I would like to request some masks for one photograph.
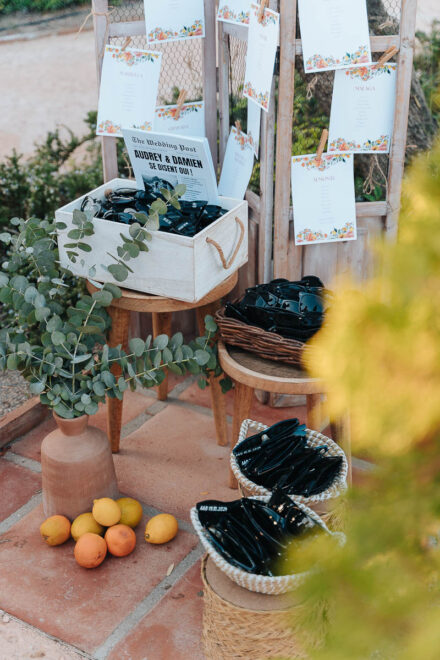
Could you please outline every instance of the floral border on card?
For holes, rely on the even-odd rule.
[[[236,12],[228,7],[228,5],[224,5],[223,7],[219,7],[217,15],[217,19],[220,20],[236,23],[245,25],[249,25],[250,15],[250,11],[244,12],[245,11]]]
[[[316,169],[322,172],[328,169],[334,165],[341,162],[345,162],[351,158],[352,154],[349,153],[345,154],[323,154],[320,160],[317,159],[316,155],[306,156],[300,156],[292,157],[293,163],[301,162],[301,167],[304,167],[309,170],[312,169]]]
[[[348,221],[341,227],[332,229],[328,234],[321,231],[313,231],[307,227],[296,234],[296,245],[302,244],[338,240],[349,240],[355,238],[355,230],[353,222]]]
[[[108,52],[112,54],[112,58],[125,64],[128,66],[132,66],[143,63],[148,62],[154,62],[160,57],[160,53],[152,52],[140,51],[124,50],[117,48],[108,48]]]
[[[321,54],[315,54],[307,59],[305,66],[305,70],[306,72],[319,69],[331,69],[335,67],[340,67],[349,66],[369,62],[369,53],[367,45],[361,45],[354,52],[345,54],[342,59],[336,58],[330,55],[326,57]]]
[[[162,119],[174,119],[178,108],[178,106],[159,106],[156,110],[157,116]],[[184,105],[181,107],[180,118],[193,112],[199,112],[203,107],[203,103],[191,103],[193,104]]]
[[[262,107],[267,110],[269,101],[269,91],[264,92],[257,92],[248,80],[244,85],[243,94],[247,97],[253,99],[256,103]]]
[[[362,145],[357,143],[356,141],[348,141],[342,137],[332,140],[329,146],[329,152],[333,151],[337,152],[344,151],[352,152],[357,151],[368,152],[373,151],[388,152],[390,144],[390,135],[381,135],[379,138],[371,140],[366,140]]]
[[[147,42],[149,43],[162,42],[172,40],[184,39],[200,37],[204,36],[204,23],[202,19],[196,19],[191,26],[184,26],[177,32],[173,30],[157,27],[150,31],[147,37]]]
[[[122,135],[121,130],[121,126],[115,123],[111,120],[107,119],[101,121],[97,128],[97,134],[107,134],[114,135],[118,133]]]
[[[253,139],[251,135],[247,135],[241,131],[239,133],[236,128],[232,127],[232,133],[236,142],[239,144],[241,150],[243,151],[249,148],[249,149],[254,150],[254,143]]]
[[[365,82],[373,78],[378,75],[381,75],[385,73],[391,75],[392,71],[396,70],[397,66],[396,64],[385,64],[379,67],[373,64],[373,65],[348,69],[344,73],[351,78],[358,78]]]
[[[261,21],[259,21],[260,26],[267,27],[268,25],[277,24],[279,16],[275,14],[270,10],[264,9],[263,15]],[[251,7],[255,17],[258,17],[259,11],[260,10],[259,6],[252,5]]]

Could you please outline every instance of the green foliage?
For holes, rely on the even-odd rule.
[[[42,12],[59,10],[71,6],[88,4],[81,0],[0,0],[0,15],[4,14],[8,14],[20,11],[27,12]]]
[[[320,566],[296,596],[308,599],[312,609],[315,601],[327,602],[327,637],[323,646],[310,652],[313,659],[350,660],[354,658],[414,659],[435,660],[440,646],[439,605],[440,593],[440,495],[439,480],[440,418],[440,328],[438,320],[440,298],[440,141],[432,151],[414,159],[405,183],[397,243],[383,242],[376,247],[376,275],[360,289],[353,281],[340,281],[323,329],[310,344],[309,363],[311,375],[322,379],[328,395],[328,410],[335,419],[348,411],[350,415],[353,449],[367,452],[378,465],[349,495],[345,547],[336,551],[323,541],[307,549],[307,556]],[[317,623],[304,622],[306,634]],[[299,556],[292,556],[292,565],[296,565]]]
[[[421,31],[416,33],[418,44],[414,59],[414,66],[429,106],[434,117],[439,121],[440,119],[440,100],[439,95],[440,71],[440,20],[434,20],[429,35]]]

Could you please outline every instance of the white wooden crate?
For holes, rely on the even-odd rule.
[[[128,265],[133,271],[124,282],[118,283],[104,267],[114,262],[107,253],[117,256],[117,246],[122,243],[120,233],[129,237],[128,226],[99,218],[93,219],[95,234],[85,240],[93,247],[91,252],[80,252],[75,265],[68,259],[65,244],[71,242],[67,235],[72,228],[73,209],[80,209],[83,196],[57,210],[55,214],[56,222],[63,222],[68,228],[57,232],[61,265],[78,276],[87,277],[92,266],[96,268],[94,279],[100,282],[112,282],[129,289],[190,302],[197,302],[244,264],[248,258],[248,207],[245,201],[220,196],[219,204],[229,211],[193,238],[156,231],[152,232],[153,238],[148,244],[149,252],[141,252],[138,257],[129,261]],[[137,188],[135,181],[124,179],[115,179],[88,193],[93,197],[103,200],[105,190],[123,187]],[[239,243],[239,248],[233,261],[225,270],[217,248],[206,240],[212,239],[221,246],[227,263]]]

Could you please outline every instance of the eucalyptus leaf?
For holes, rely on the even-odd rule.
[[[129,349],[136,357],[140,357],[143,353],[145,349],[145,343],[142,339],[138,338],[132,338],[129,342]]]
[[[208,351],[199,349],[195,351],[195,355],[194,356],[196,361],[199,366],[203,366],[207,364],[210,358],[210,354]]]
[[[167,347],[169,339],[167,335],[165,334],[160,334],[154,339],[153,344],[154,347],[160,350],[162,350],[166,347]]]

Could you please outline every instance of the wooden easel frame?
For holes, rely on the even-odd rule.
[[[404,166],[413,57],[417,0],[401,0],[400,33],[395,35],[371,36],[371,51],[382,53],[392,46],[399,48],[397,59],[398,68],[397,74],[396,105],[393,136],[389,160],[387,187],[388,193],[386,202],[357,202],[356,207],[359,228],[357,245],[351,248],[345,243],[310,246],[295,246],[293,234],[291,230],[292,212],[290,205],[290,184],[295,61],[296,56],[302,53],[301,39],[292,38],[296,33],[297,0],[280,0],[281,23],[280,28],[280,67],[277,130],[274,232],[274,276],[296,279],[307,273],[320,274],[325,281],[330,281],[334,275],[348,269],[355,260],[361,261],[360,270],[366,270],[364,258],[369,237],[384,230],[387,237],[392,239],[396,238]]]

